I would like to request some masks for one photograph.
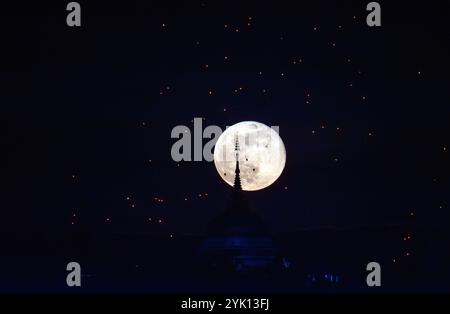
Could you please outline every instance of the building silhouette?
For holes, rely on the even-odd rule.
[[[208,270],[225,274],[232,273],[268,273],[281,270],[285,264],[282,259],[267,226],[259,216],[251,209],[242,189],[240,176],[239,159],[239,142],[236,137],[235,148],[235,155],[236,159],[235,176],[231,197],[226,206],[225,210],[213,219],[209,225],[207,236],[201,245],[199,257],[203,266]]]

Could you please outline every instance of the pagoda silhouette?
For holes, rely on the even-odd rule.
[[[218,214],[209,224],[206,238],[203,242],[200,249],[200,257],[203,268],[225,274],[228,273],[254,273],[269,272],[281,270],[282,266],[282,259],[279,255],[278,250],[270,234],[267,226],[261,218],[251,209],[242,189],[239,164],[239,142],[236,135],[235,148],[235,153],[236,161],[234,182],[231,197],[227,203],[225,210]]]

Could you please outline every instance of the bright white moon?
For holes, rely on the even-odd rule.
[[[244,121],[236,124],[226,129],[218,139],[215,145],[214,156],[215,167],[223,180],[232,186],[234,182],[235,175],[236,159],[235,151],[236,135],[239,140],[239,162],[241,182],[243,190],[250,191],[256,191],[267,187],[276,181],[281,174],[285,166],[286,160],[286,152],[284,144],[276,131],[264,124],[252,121]]]

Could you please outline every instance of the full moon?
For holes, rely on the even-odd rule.
[[[218,139],[215,145],[214,154],[214,161],[216,169],[223,180],[233,187],[235,177],[236,159],[236,152],[235,147],[237,138],[239,146],[238,156],[242,189],[248,191],[256,191],[267,187],[274,183],[281,174],[285,166],[286,160],[286,152],[284,144],[277,132],[273,129],[262,123],[251,121],[244,121],[227,128]]]

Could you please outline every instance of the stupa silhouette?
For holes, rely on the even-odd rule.
[[[239,143],[236,136],[235,150],[236,160],[235,176],[232,194],[226,206],[225,210],[212,220],[208,227],[207,237],[201,245],[200,254],[202,262],[206,268],[213,270],[237,273],[264,272],[280,269],[282,264],[276,247],[267,226],[259,216],[251,209],[242,189],[240,177],[239,160]]]

